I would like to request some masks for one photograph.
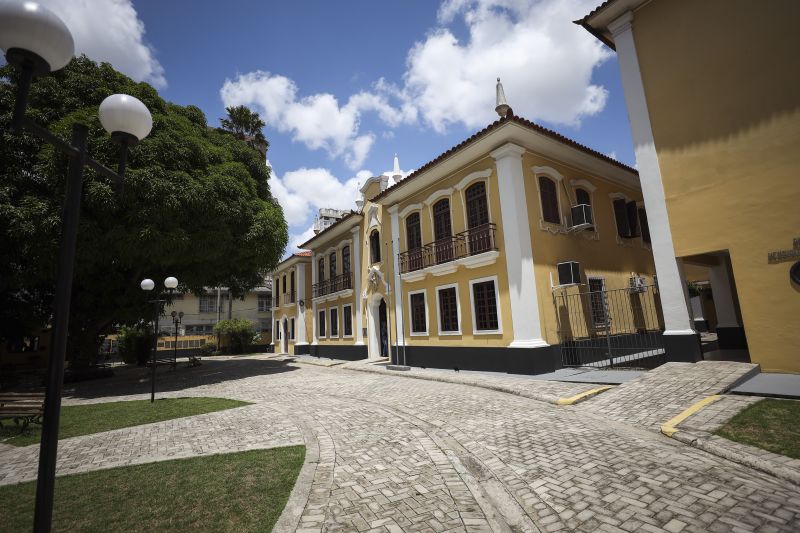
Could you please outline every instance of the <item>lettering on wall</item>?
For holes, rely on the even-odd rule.
[[[789,250],[782,250],[770,252],[768,254],[768,264],[775,264],[800,259],[800,237],[793,239],[793,249]]]

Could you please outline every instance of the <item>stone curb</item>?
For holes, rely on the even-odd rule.
[[[750,446],[741,444],[704,432],[699,431],[691,432],[681,429],[672,434],[671,438],[716,456],[760,471],[800,486],[800,470],[788,467],[769,457],[769,456],[782,457],[769,451],[767,457],[760,456],[750,451]]]
[[[416,379],[465,385],[477,387],[515,395],[555,405],[571,405],[590,398],[606,389],[600,391],[594,390],[594,394],[585,395],[581,393],[580,397],[562,398],[555,395],[522,390],[499,384],[493,384],[474,379],[463,377],[457,378],[445,375],[437,376],[406,371],[393,371],[366,365],[362,363],[345,363],[341,368],[363,372],[374,373],[384,375],[398,376]],[[570,399],[572,403],[562,403]]]
[[[282,358],[276,358],[275,360],[291,363],[305,364],[310,365],[326,367],[332,367],[339,366],[344,364],[344,362],[336,360],[331,360],[307,358],[299,358],[291,356],[286,356]]]

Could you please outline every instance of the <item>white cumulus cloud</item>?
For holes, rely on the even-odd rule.
[[[323,149],[333,157],[342,157],[347,165],[354,170],[360,168],[367,156],[376,138],[372,133],[360,134],[360,120],[363,113],[372,112],[389,125],[394,126],[415,120],[415,110],[409,106],[397,107],[390,105],[386,95],[362,91],[351,96],[343,106],[333,94],[323,93],[300,97],[295,83],[287,77],[262,71],[254,71],[226,80],[219,93],[225,106],[243,105],[252,106],[263,116],[269,125],[292,135],[293,140],[304,143],[310,150]]]
[[[422,41],[415,44],[409,52],[402,96],[417,107],[419,116],[436,131],[444,132],[451,123],[461,123],[472,128],[484,126],[496,118],[494,111],[494,83],[497,76],[501,77],[509,103],[516,114],[557,124],[577,125],[583,117],[593,115],[604,108],[608,90],[591,82],[592,71],[610,56],[609,52],[572,22],[593,8],[598,0],[449,0],[442,5],[439,12],[440,25]],[[449,28],[459,16],[468,29],[468,38],[461,42]]]
[[[116,69],[138,81],[147,81],[159,89],[167,86],[163,68],[155,57],[153,49],[145,42],[145,28],[130,0],[38,0],[44,5],[53,10],[65,23],[72,33],[76,48],[76,54],[84,53],[93,60],[109,62]]]

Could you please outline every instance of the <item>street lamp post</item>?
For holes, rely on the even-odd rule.
[[[53,340],[48,365],[36,492],[34,531],[39,533],[51,530],[54,483],[57,454],[59,420],[76,245],[83,181],[83,170],[86,166],[116,182],[121,182],[124,171],[128,148],[149,134],[152,124],[152,117],[144,104],[135,98],[125,95],[112,95],[102,102],[99,111],[101,123],[121,146],[120,163],[117,173],[87,156],[88,127],[81,124],[73,125],[71,141],[66,142],[26,116],[29,92],[34,77],[47,75],[66,66],[74,55],[74,41],[68,28],[53,12],[33,1],[0,1],[0,47],[5,53],[6,60],[20,72],[11,124],[12,131],[19,134],[26,131],[49,143],[69,157],[69,165],[62,219],[62,232],[54,297]]]
[[[156,360],[158,342],[159,322],[161,311],[161,304],[168,300],[156,298],[148,302],[154,304],[156,310],[154,324],[154,337],[151,360],[151,403],[153,403],[155,398],[156,366],[157,358]],[[170,295],[178,285],[178,280],[174,277],[169,277],[165,278],[164,285]],[[143,291],[152,291],[155,287],[155,282],[149,278],[144,280],[139,284]]]
[[[175,368],[177,357],[178,328],[182,321],[184,314],[181,310],[181,312],[172,311],[171,314],[175,328],[175,334],[173,350],[173,369]]]

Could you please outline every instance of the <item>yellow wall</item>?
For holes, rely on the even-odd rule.
[[[399,204],[400,213],[409,205],[423,204],[419,212],[423,246],[434,241],[432,222],[432,205],[424,205],[424,200],[437,191],[452,188],[471,173],[488,169],[493,172],[489,177],[474,179],[465,188],[479,181],[486,181],[490,218],[490,222],[497,224],[496,244],[499,249],[499,256],[494,264],[472,269],[460,266],[455,273],[439,276],[427,275],[423,280],[403,283],[403,318],[405,334],[409,345],[424,345],[434,342],[443,346],[457,346],[466,343],[473,347],[509,345],[513,337],[502,229],[498,185],[494,160],[487,156],[456,173],[409,197]],[[470,280],[497,275],[500,300],[499,305],[502,334],[474,334],[472,326],[473,313],[470,301]],[[458,283],[458,297],[460,309],[461,335],[439,335],[438,330],[436,286]],[[424,289],[428,312],[428,336],[411,335],[411,322],[408,293]],[[450,199],[452,233],[456,234],[466,230],[464,197],[462,193],[454,189]],[[405,218],[399,217],[400,252],[407,251],[407,237],[405,229]]]
[[[768,252],[791,249],[793,238],[800,237],[800,70],[798,66],[797,23],[800,18],[800,3],[793,0],[748,1],[744,0],[655,0],[635,12],[633,31],[661,170],[675,251],[678,257],[723,250],[729,251],[752,362],[760,363],[763,370],[800,372],[800,291],[790,283],[788,272],[792,263],[767,264]]]
[[[292,355],[295,353],[294,347],[299,337],[298,330],[299,326],[298,314],[299,288],[301,283],[305,284],[306,322],[306,343],[311,343],[310,305],[311,299],[311,267],[310,258],[303,258],[290,263],[286,261],[287,265],[279,265],[278,269],[271,274],[274,280],[280,278],[281,282],[280,293],[280,301],[278,306],[273,308],[273,338],[276,353],[282,353],[284,341],[275,330],[277,323],[282,327],[284,318],[288,319],[287,332],[291,332],[291,320],[295,319],[295,335],[293,339],[287,334],[287,341],[288,353]],[[291,289],[290,276],[291,272],[295,272],[295,287],[296,295],[294,303],[289,303],[286,297]],[[298,261],[305,265],[304,279],[298,275],[297,266]],[[288,290],[283,289],[283,275],[286,275]],[[275,301],[273,297],[273,306]]]
[[[525,191],[527,200],[540,313],[543,326],[543,336],[549,344],[559,343],[558,327],[560,318],[566,332],[571,330],[578,337],[590,330],[585,313],[579,312],[580,320],[576,320],[576,309],[564,310],[564,299],[560,298],[555,305],[551,284],[551,273],[554,285],[558,283],[556,268],[558,262],[579,261],[581,269],[582,282],[586,283],[589,276],[604,278],[607,290],[627,288],[631,274],[645,276],[648,284],[652,284],[652,276],[655,272],[651,250],[640,238],[618,239],[611,194],[620,193],[637,202],[642,200],[641,191],[612,182],[584,170],[577,169],[529,152],[523,156],[523,170],[525,174]],[[563,224],[570,207],[576,203],[572,180],[586,180],[596,188],[591,194],[593,216],[595,231],[585,230],[569,234],[542,221],[538,177],[534,174],[533,167],[549,167],[563,176],[563,180],[554,179],[557,185]],[[627,327],[620,323],[622,316],[617,316],[614,322],[620,333],[635,331],[642,321],[634,321]],[[570,288],[566,293],[587,292],[588,286]],[[652,318],[644,321],[648,329],[655,329],[658,325]],[[623,299],[620,295],[620,305],[630,303],[628,296]],[[644,308],[652,307],[652,301],[645,300],[642,304]],[[567,298],[567,306],[578,297]],[[625,312],[625,320],[635,315]],[[633,300],[645,298],[637,295]],[[558,296],[566,291],[559,290]]]

